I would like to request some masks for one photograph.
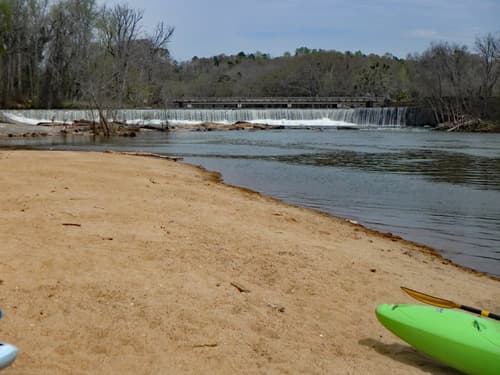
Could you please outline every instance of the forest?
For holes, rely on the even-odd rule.
[[[258,51],[208,57],[194,57],[188,61],[174,61],[169,52],[169,47],[175,36],[173,25],[161,22],[153,27],[144,23],[142,10],[123,4],[99,6],[95,0],[0,0],[0,108],[84,108],[102,106],[121,108],[168,107],[176,97],[274,97],[382,96],[395,105],[417,105],[431,110],[437,123],[448,123],[454,126],[478,120],[500,123],[500,33],[494,32],[478,36],[473,47],[443,41],[432,43],[425,51],[400,58],[387,53],[383,56],[355,51],[320,50],[303,47],[276,57]]]

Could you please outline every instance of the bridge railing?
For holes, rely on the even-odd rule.
[[[174,99],[170,102],[176,107],[181,108],[247,108],[258,107],[271,108],[275,107],[290,108],[326,108],[349,107],[365,107],[380,106],[386,104],[386,99],[382,97],[365,96],[359,97],[273,97],[251,98],[230,97],[230,98],[219,97],[183,98]]]
[[[370,101],[375,102],[384,102],[385,98],[381,97],[364,96],[362,97],[270,97],[254,98],[232,97],[211,97],[189,98],[182,98],[174,99],[173,102],[183,103],[192,102],[240,102],[244,103],[261,102],[290,102],[294,103],[305,102],[366,102]]]

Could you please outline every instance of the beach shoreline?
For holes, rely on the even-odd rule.
[[[321,210],[297,204],[290,203],[278,198],[245,187],[232,184],[225,181],[223,173],[206,169],[205,167],[185,162],[179,157],[180,162],[191,167],[198,168],[203,172],[206,173],[208,178],[216,182],[243,192],[257,195],[277,202],[277,203],[310,211],[313,213],[345,221],[354,227],[363,231],[370,235],[391,239],[393,241],[402,241],[412,245],[419,249],[419,251],[437,258],[444,262],[465,272],[481,276],[485,276],[496,281],[500,281],[500,277],[466,266],[456,263],[452,260],[447,258],[438,250],[428,245],[415,241],[411,240],[390,232],[384,232],[367,226],[356,221]],[[154,157],[150,155],[138,155],[136,156]],[[118,151],[118,154],[127,154],[126,152],[122,153]]]
[[[376,321],[373,311],[378,303],[414,303],[398,289],[402,285],[496,311],[500,310],[499,279],[451,264],[432,249],[384,234],[318,211],[290,205],[253,191],[223,184],[220,174],[182,163],[114,153],[0,150],[2,194],[0,198],[4,219],[0,225],[1,261],[0,303],[6,317],[0,323],[2,340],[18,346],[22,352],[10,373],[163,373],[176,374],[210,372],[225,373],[410,373],[452,373],[447,368],[417,353],[386,331]]]

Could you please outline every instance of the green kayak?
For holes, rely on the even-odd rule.
[[[468,374],[489,375],[500,375],[500,322],[490,319],[455,310],[418,305],[396,305],[384,304],[377,307],[376,312],[377,318],[386,328],[418,350],[452,367]]]

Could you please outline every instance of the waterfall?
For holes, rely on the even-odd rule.
[[[376,108],[332,109],[230,109],[226,110],[216,109],[131,109],[114,111],[117,120],[131,124],[138,123],[164,123],[179,124],[211,122],[233,123],[240,121],[290,126],[340,126],[377,127],[401,127],[406,125],[406,107],[395,108],[391,107]],[[3,114],[7,119],[10,115],[22,123],[22,119],[30,119],[31,123],[47,121],[70,122],[81,119],[90,120],[98,118],[97,112],[89,110],[5,110]]]

